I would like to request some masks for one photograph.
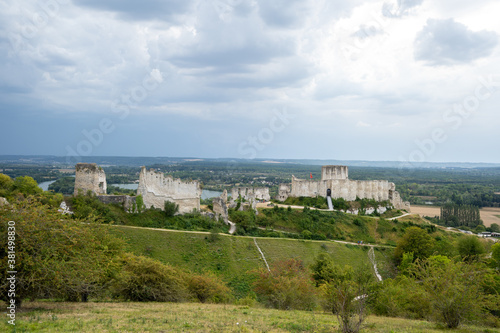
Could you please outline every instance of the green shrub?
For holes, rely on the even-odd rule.
[[[262,269],[255,272],[257,276],[254,284],[254,288],[259,300],[269,307],[287,310],[293,309],[300,310],[313,310],[317,305],[317,300],[316,291],[308,270],[304,266],[301,261],[294,259],[288,259],[290,260],[274,263],[273,268],[269,271]]]
[[[165,214],[167,217],[171,217],[175,215],[179,210],[179,205],[173,202],[166,200],[164,203],[164,210]]]
[[[191,275],[188,279],[188,289],[193,297],[202,303],[228,303],[232,299],[231,290],[216,276],[212,274],[206,274],[204,275]]]
[[[148,301],[171,302],[177,302],[187,300],[189,297],[188,287],[185,281],[185,274],[177,269],[149,258],[128,254],[123,257],[123,267],[115,282],[114,289],[114,294],[127,300],[134,301]]]

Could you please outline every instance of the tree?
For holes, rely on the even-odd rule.
[[[34,195],[42,193],[43,191],[39,186],[38,188],[38,184],[32,177],[26,176],[22,176],[15,178],[13,186],[14,190],[18,191],[26,195]]]
[[[326,300],[326,307],[336,315],[339,322],[341,332],[348,333],[354,333],[359,332],[365,319],[368,314],[367,307],[367,302],[369,298],[369,291],[373,283],[373,275],[370,267],[361,267],[355,270],[346,265],[343,269],[335,265],[331,280],[324,284],[321,289]]]
[[[491,249],[492,251],[492,258],[494,261],[494,267],[498,270],[500,270],[500,242],[499,244],[498,242],[494,244]]]
[[[171,217],[175,215],[179,210],[179,205],[173,202],[166,200],[164,203],[164,210],[165,214],[167,217]]]
[[[483,293],[481,284],[485,271],[482,266],[468,264],[463,262],[456,262],[449,260],[434,260],[417,260],[411,269],[411,275],[426,291],[430,302],[433,316],[436,321],[445,323],[450,328],[456,328],[465,321],[477,319],[485,314],[488,303],[488,297]]]
[[[496,223],[492,223],[490,226],[491,232],[498,232],[496,233],[500,232],[500,225]]]
[[[431,255],[434,247],[434,239],[429,235],[427,231],[421,228],[417,227],[409,227],[406,231],[403,237],[399,241],[396,248],[394,253],[395,259],[399,266],[400,262],[401,263],[404,253],[408,253],[413,252],[413,260],[421,259],[425,259]]]
[[[331,258],[325,253],[321,253],[316,259],[311,268],[313,272],[312,278],[316,281],[316,286],[319,286],[333,280],[335,276],[335,272],[336,268]]]
[[[75,300],[86,300],[88,296],[99,292],[104,288],[117,268],[116,256],[124,250],[123,242],[111,236],[108,232],[106,226],[96,223],[92,220],[73,220],[59,213],[56,209],[43,205],[36,199],[31,196],[21,201],[13,203],[13,207],[5,208],[0,208],[0,233],[2,240],[2,244],[6,245],[7,235],[6,229],[8,221],[15,221],[16,278],[16,301],[20,303],[24,298],[51,297]],[[8,253],[3,245],[0,249],[0,267],[7,267]],[[6,277],[6,270],[1,271],[0,293],[5,299]]]
[[[485,249],[483,245],[480,240],[475,236],[471,235],[469,236],[465,236],[460,238],[457,245],[459,253],[463,260],[468,261],[474,261],[478,260],[481,255],[485,253]]]

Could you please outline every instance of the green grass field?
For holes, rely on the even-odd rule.
[[[108,303],[28,302],[16,313],[16,326],[8,325],[6,318],[0,322],[0,332],[154,332],[309,332],[325,333],[335,331],[338,326],[336,317],[326,312],[287,311],[235,305],[221,305],[190,303],[135,303],[131,302]],[[385,333],[451,332],[431,322],[394,318],[369,316],[366,321],[366,327],[362,332]],[[474,332],[500,332],[500,330],[473,326],[463,326],[452,331],[457,333]]]
[[[196,272],[211,271],[220,276],[235,292],[238,297],[244,297],[251,289],[252,276],[247,272],[266,267],[255,245],[253,237],[233,236],[218,234],[186,232],[161,229],[151,229],[122,226],[115,226],[111,228],[112,233],[126,240],[128,245],[128,250],[138,255],[145,255],[180,268]],[[305,265],[311,265],[320,252],[328,253],[336,264],[358,267],[369,263],[368,254],[368,248],[355,245],[337,243],[330,241],[319,241],[273,238],[255,238],[271,267],[274,262],[291,258],[301,259]],[[376,251],[378,264],[382,267],[390,265],[390,254],[392,249],[383,249]],[[388,270],[382,275],[387,277]]]

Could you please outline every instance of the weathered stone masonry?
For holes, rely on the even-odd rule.
[[[327,191],[330,190],[332,198],[343,198],[348,201],[354,201],[357,197],[361,199],[366,198],[381,201],[389,200],[396,209],[410,209],[409,203],[402,201],[400,195],[395,189],[395,184],[385,180],[360,181],[348,179],[348,166],[330,166],[322,166],[322,179],[318,181],[298,179],[292,175],[291,187],[286,184],[281,184],[279,188],[278,200],[285,201],[289,196],[294,197],[306,196],[305,197],[327,196]]]
[[[163,209],[165,201],[170,201],[179,205],[179,213],[184,214],[200,209],[200,201],[202,190],[199,181],[184,182],[179,179],[175,179],[171,176],[166,176],[162,173],[152,169],[147,171],[144,165],[141,169],[138,188],[137,195],[142,195],[146,208],[153,207]]]
[[[74,195],[77,195],[80,189],[85,195],[89,191],[97,195],[102,195],[107,193],[107,189],[106,176],[104,170],[95,163],[78,163],[75,167],[75,180]]]
[[[231,197],[232,201],[237,200],[239,196],[248,201],[253,200],[260,200],[269,201],[270,199],[269,188],[265,187],[233,187],[231,190]]]

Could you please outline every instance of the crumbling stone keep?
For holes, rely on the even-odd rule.
[[[106,175],[103,169],[94,163],[77,163],[75,169],[75,180],[74,195],[77,195],[80,190],[84,195],[89,191],[97,195],[105,195],[107,191]]]

